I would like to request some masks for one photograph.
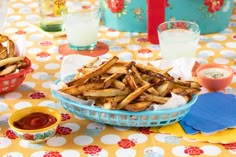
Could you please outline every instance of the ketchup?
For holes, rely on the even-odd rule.
[[[19,120],[14,122],[13,125],[18,128],[21,129],[29,130],[40,129],[45,128],[55,123],[56,123],[57,119],[53,116],[45,113],[39,112],[34,112],[36,113],[32,113],[24,117]]]

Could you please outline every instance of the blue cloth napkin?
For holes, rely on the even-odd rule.
[[[205,134],[210,134],[223,130],[230,128],[235,128],[236,126],[236,96],[232,94],[227,94],[220,92],[215,92],[211,93],[208,93],[200,95],[199,95],[198,99],[194,105],[191,108],[189,112],[180,122],[180,124],[187,134],[194,134],[200,132],[204,133]]]
[[[185,123],[182,119],[180,122],[179,120],[179,123],[183,129],[184,129],[185,133],[192,135],[200,132],[200,131],[193,128],[193,127],[186,124]]]

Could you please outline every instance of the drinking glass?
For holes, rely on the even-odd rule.
[[[96,47],[98,38],[99,22],[100,24],[101,13],[100,4],[91,3],[85,4],[83,4],[83,0],[80,5],[76,6],[68,6],[65,11],[64,9],[62,15],[63,15],[65,31],[66,31],[68,42],[71,49],[78,50],[92,50]]]
[[[198,47],[198,43],[200,34],[199,26],[195,23],[188,21],[167,21],[163,23],[161,23],[158,27],[158,35],[160,46],[160,54],[163,59],[174,59],[182,57],[187,57],[194,58]]]
[[[7,15],[8,9],[9,0],[0,0],[0,33],[4,32],[3,31],[3,30],[5,23]]]

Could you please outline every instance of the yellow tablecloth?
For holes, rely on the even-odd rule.
[[[31,59],[34,72],[28,75],[26,79],[20,87],[14,91],[0,96],[0,156],[9,157],[77,157],[81,156],[106,157],[110,156],[129,157],[137,156],[140,157],[164,157],[181,156],[206,156],[227,157],[236,156],[236,143],[226,144],[216,144],[183,138],[168,134],[158,132],[158,128],[136,128],[116,127],[97,123],[81,118],[75,117],[71,114],[67,112],[60,106],[55,98],[51,95],[50,86],[59,76],[60,63],[63,57],[58,51],[58,46],[67,42],[66,37],[51,38],[51,36],[40,31],[34,24],[38,23],[39,18],[38,11],[38,2],[35,0],[12,0],[9,7],[7,23],[3,33],[7,35],[14,40],[22,43],[25,47],[25,53]],[[34,106],[36,105],[48,106],[56,108],[61,111],[63,118],[60,128],[55,136],[45,143],[39,144],[31,144],[20,139],[14,136],[8,126],[7,121],[8,117],[16,110],[29,106]],[[101,25],[99,36],[99,41],[106,43],[111,50],[105,55],[114,55],[125,58],[144,60],[152,60],[158,58],[159,46],[150,44],[147,40],[146,34],[131,33],[115,31]],[[234,10],[231,21],[230,26],[222,32],[201,36],[200,45],[197,56],[199,61],[203,63],[208,62],[213,62],[230,65],[236,71],[236,10]],[[236,78],[235,75],[230,90],[236,92]]]

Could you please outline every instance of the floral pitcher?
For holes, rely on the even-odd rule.
[[[207,34],[221,31],[225,29],[229,24],[232,11],[234,3],[233,0],[167,0],[165,12],[165,20],[186,20],[196,22],[200,28],[201,34]],[[104,25],[110,28],[121,31],[138,32],[147,32],[147,0],[103,0],[102,6],[103,12],[103,17],[102,17]]]

